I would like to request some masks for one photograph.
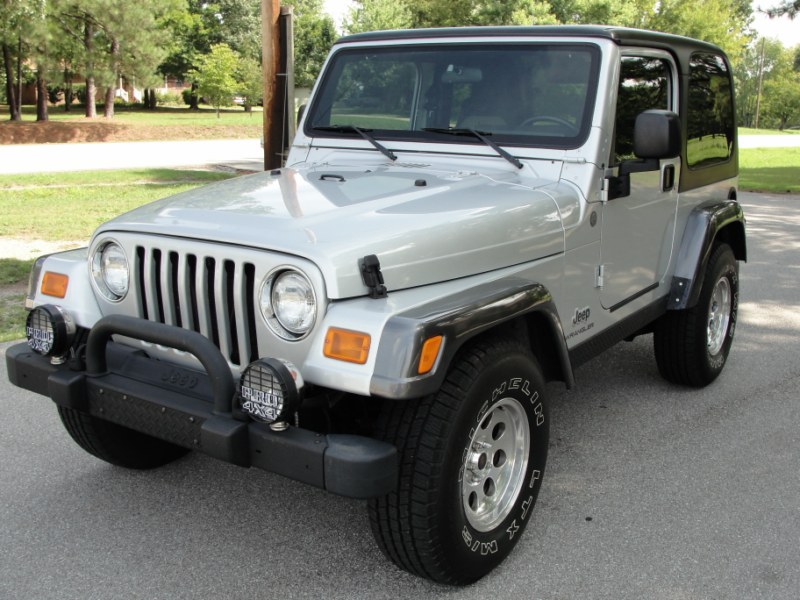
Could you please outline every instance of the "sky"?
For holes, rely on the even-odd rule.
[[[765,15],[757,13],[757,9],[767,9],[781,3],[777,0],[754,0],[752,3],[753,8],[756,15],[753,26],[761,36],[780,39],[784,46],[791,47],[800,44],[800,16],[792,20],[785,16],[779,18],[771,19]]]
[[[774,19],[770,19],[765,15],[758,13],[757,9],[767,9],[779,4],[781,0],[753,0],[752,5],[756,16],[752,25],[761,36],[779,39],[785,46],[790,47],[800,44],[800,16],[793,21],[786,16]],[[324,5],[326,10],[334,19],[339,26],[351,3],[350,0],[325,0]]]

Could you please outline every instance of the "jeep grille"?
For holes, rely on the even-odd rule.
[[[247,364],[259,357],[255,326],[256,310],[254,303],[255,269],[253,264],[197,254],[163,250],[136,245],[134,275],[139,316],[145,319],[196,331],[213,341],[228,360],[235,365]]]

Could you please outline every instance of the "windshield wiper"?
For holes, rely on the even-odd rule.
[[[368,133],[372,129],[363,129],[353,125],[333,125],[329,126],[315,126],[313,129],[324,131],[341,132],[353,132],[358,134],[391,160],[396,161],[397,157],[393,152],[384,146]]]
[[[443,128],[427,127],[422,129],[425,131],[454,135],[469,135],[477,138],[497,152],[502,157],[519,169],[523,169],[523,164],[515,157],[503,149],[494,142],[484,136],[491,135],[491,132],[476,131],[470,128]]]

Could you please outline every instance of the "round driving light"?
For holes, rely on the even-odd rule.
[[[114,242],[109,242],[98,247],[92,259],[92,274],[99,290],[108,298],[113,301],[121,300],[127,293],[129,286],[129,270],[126,256],[122,248]]]
[[[285,422],[296,412],[300,404],[303,381],[299,372],[290,362],[272,358],[258,359],[246,367],[241,376],[237,389],[238,402],[241,410],[255,420],[266,423]]]
[[[262,314],[270,327],[275,333],[284,339],[293,340],[301,339],[312,329],[316,316],[316,300],[313,287],[307,277],[298,271],[290,270],[280,271],[269,276],[262,287],[260,298],[260,306]]]
[[[44,356],[60,356],[66,353],[70,346],[76,330],[76,326],[70,315],[53,305],[42,305],[31,310],[26,321],[26,336],[29,347],[35,352]]]

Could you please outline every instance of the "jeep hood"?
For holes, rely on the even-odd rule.
[[[325,278],[328,296],[333,299],[363,295],[367,292],[357,263],[367,254],[378,255],[387,288],[391,291],[472,275],[563,252],[564,238],[559,209],[553,197],[552,181],[521,175],[499,170],[495,178],[470,172],[437,170],[426,166],[392,164],[373,167],[302,166],[232,179],[179,194],[136,209],[103,225],[95,235],[111,231],[125,231],[241,245],[300,256],[316,263]]]

